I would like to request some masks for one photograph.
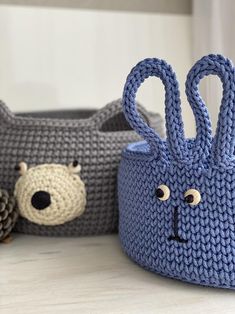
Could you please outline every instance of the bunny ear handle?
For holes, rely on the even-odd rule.
[[[163,82],[165,89],[165,113],[167,137],[167,142],[170,151],[174,158],[178,160],[185,160],[187,154],[187,150],[184,133],[184,128],[182,120],[181,109],[180,95],[176,76],[171,67],[164,60],[153,58],[149,59],[146,59],[138,63],[131,71],[127,78],[123,94],[123,110],[126,118],[132,128],[147,141],[155,155],[160,155],[162,159],[167,160],[166,151],[161,138],[154,130],[145,123],[137,111],[135,97],[136,99],[136,94],[140,86],[147,78],[152,76],[159,77]]]
[[[215,55],[211,54],[198,60],[188,74],[186,82],[186,93],[190,104],[195,116],[197,132],[195,144],[191,152],[196,160],[203,160],[209,157],[216,163],[224,162],[228,159],[233,158],[235,139],[235,74],[234,67],[230,60],[220,55]],[[220,79],[223,85],[223,93],[217,127],[215,136],[213,141],[211,122],[207,108],[199,93],[199,83],[202,78],[211,74],[219,76]]]

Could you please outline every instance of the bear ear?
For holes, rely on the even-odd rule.
[[[20,162],[17,166],[16,164],[15,170],[19,172],[20,175],[23,175],[27,172],[28,168],[27,164],[24,162]]]
[[[79,164],[77,160],[74,160],[73,162],[68,165],[68,169],[71,174],[76,173],[80,173],[81,169],[81,165]]]

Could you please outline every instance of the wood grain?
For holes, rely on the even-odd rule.
[[[144,270],[132,262],[128,258],[121,250],[117,235],[108,236],[75,238],[52,238],[36,237],[17,234],[11,244],[0,244],[0,314],[7,314],[45,314],[76,314],[142,314],[147,313],[168,314],[224,313],[235,313],[235,291],[201,287],[161,277]]]

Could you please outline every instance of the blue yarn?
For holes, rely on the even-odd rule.
[[[229,60],[219,55],[210,55],[204,57],[194,65],[187,76],[186,85],[186,93],[195,117],[197,129],[196,139],[185,139],[181,113],[181,108],[177,79],[172,69],[165,61],[157,59],[146,59],[137,64],[130,73],[126,82],[123,95],[123,108],[126,118],[134,130],[144,138],[145,142],[135,143],[130,144],[123,152],[118,174],[119,220],[119,233],[122,245],[127,254],[140,265],[154,272],[170,277],[194,283],[210,286],[229,288],[235,288],[235,162],[234,158],[235,132],[235,69]],[[143,81],[150,76],[157,76],[163,81],[165,88],[166,123],[167,139],[163,140],[146,124],[136,110],[135,98],[137,90]],[[208,111],[198,91],[198,86],[201,79],[211,74],[220,76],[223,86],[223,95],[216,133],[212,138],[211,124]],[[189,203],[198,200],[194,191],[188,198],[183,194],[190,189],[196,189],[201,197],[201,201],[197,204]],[[162,187],[158,192],[160,185],[166,185],[170,191],[170,197],[166,200],[161,199],[161,193],[167,194]]]

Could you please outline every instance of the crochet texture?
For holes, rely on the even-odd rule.
[[[119,183],[120,237],[123,248],[132,259],[142,266],[150,270],[163,275],[187,281],[204,285],[228,288],[235,288],[235,162],[234,158],[235,120],[235,69],[229,60],[219,55],[209,55],[198,61],[189,72],[186,82],[186,91],[189,102],[195,115],[197,134],[195,139],[185,139],[180,106],[180,97],[176,77],[172,69],[165,61],[157,59],[147,59],[136,65],[128,76],[124,90],[123,99],[123,109],[126,117],[133,129],[144,138],[146,142],[131,144],[124,150],[119,170]],[[150,76],[155,76],[161,79],[165,87],[165,95],[167,140],[163,141],[155,131],[145,124],[138,113],[135,104],[136,92],[143,81]],[[211,125],[207,109],[199,93],[198,86],[201,79],[209,74],[218,75],[223,83],[223,95],[216,133],[212,139]]]
[[[84,110],[57,112],[48,112],[43,118],[43,113],[35,113],[15,115],[1,102],[0,107],[0,187],[12,192],[19,176],[15,168],[22,160],[31,168],[43,164],[55,164],[68,165],[76,159],[81,166],[81,172],[80,176],[86,187],[87,199],[85,212],[81,216],[63,224],[54,226],[47,226],[34,223],[22,217],[18,220],[15,229],[20,232],[32,234],[56,236],[85,235],[108,233],[116,231],[118,224],[117,197],[117,171],[122,149],[128,142],[140,139],[130,128],[122,113],[122,108],[120,100],[109,104],[94,113]],[[140,107],[141,113],[158,132],[162,132],[161,118],[157,115],[152,115]]]
[[[62,165],[52,164],[43,164],[25,171],[17,181],[14,192],[16,197],[20,215],[32,222],[42,225],[59,225],[72,220],[82,215],[85,209],[86,201],[86,195],[85,186],[78,174],[72,172],[72,166],[67,167]]]

